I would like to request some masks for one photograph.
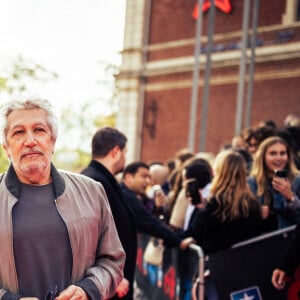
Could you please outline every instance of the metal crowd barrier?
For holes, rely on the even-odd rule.
[[[196,300],[204,300],[205,285],[204,272],[205,263],[204,260],[204,254],[202,249],[200,246],[193,244],[192,243],[189,247],[191,250],[196,252],[198,257],[198,276],[196,279],[196,284],[197,282],[198,289],[194,289],[195,293],[194,296],[192,293],[192,298],[194,298]]]
[[[239,300],[243,299],[262,300],[290,300],[299,299],[297,295],[300,294],[300,268],[295,273],[295,275],[288,287],[281,291],[276,290],[271,283],[272,272],[276,266],[287,243],[295,228],[295,225],[287,228],[263,235],[254,238],[235,245],[230,249],[217,252],[205,257],[201,247],[193,244],[189,249],[183,251],[177,248],[173,249],[165,248],[163,262],[162,266],[154,266],[145,263],[143,259],[143,253],[150,236],[143,234],[139,234],[138,245],[137,266],[135,279],[137,284],[149,300],[202,300],[206,299],[211,300]]]

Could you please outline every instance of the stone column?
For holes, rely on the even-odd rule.
[[[117,118],[117,128],[123,132],[128,137],[128,148],[127,163],[140,159],[141,141],[144,99],[144,80],[143,71],[145,67],[146,59],[145,44],[148,43],[148,19],[150,5],[149,4],[150,0],[127,0],[125,21],[124,42],[124,46],[122,52],[122,63],[120,72],[117,76],[117,83],[119,90],[120,101],[119,106],[119,110]]]

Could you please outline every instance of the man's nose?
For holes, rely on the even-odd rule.
[[[34,134],[29,132],[29,134],[28,132],[25,138],[25,145],[29,147],[32,147],[36,145],[37,144]]]

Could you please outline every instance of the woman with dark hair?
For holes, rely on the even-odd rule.
[[[244,139],[246,146],[247,151],[249,152],[253,158],[258,148],[262,141],[271,136],[272,136],[276,135],[275,128],[268,126],[264,125],[266,126],[261,126],[254,128],[250,128],[246,130],[243,134]]]
[[[184,179],[183,183],[186,193],[186,199],[188,203],[184,219],[184,227],[183,237],[189,236],[189,231],[192,227],[198,212],[206,207],[206,199],[209,193],[210,185],[213,175],[212,167],[206,159],[202,158],[195,158],[190,161],[184,169]],[[194,252],[188,249],[184,250],[178,252],[178,259],[177,263],[178,271],[178,275],[180,279],[180,299],[184,300],[191,299],[192,279],[195,272],[195,262],[197,259]]]

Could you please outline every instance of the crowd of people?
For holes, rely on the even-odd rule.
[[[183,254],[191,243],[198,243],[207,254],[226,249],[238,242],[300,222],[300,119],[289,114],[280,128],[274,121],[265,121],[233,138],[232,143],[223,147],[217,155],[206,153],[194,153],[187,149],[180,149],[169,162],[126,162],[127,138],[121,131],[110,127],[99,128],[91,139],[91,161],[79,174],[58,170],[51,161],[57,135],[57,121],[50,101],[33,97],[11,100],[1,106],[1,125],[2,145],[10,161],[9,171],[0,175],[0,196],[0,299],[6,300],[32,297],[58,300],[117,299],[134,300],[134,278],[137,255],[137,243],[138,231],[160,239],[166,247],[177,247]],[[289,247],[273,273],[272,282],[277,289],[284,288],[285,278],[298,263],[297,252],[300,242],[300,229],[297,229]],[[189,299],[190,282],[182,290],[181,299]]]

